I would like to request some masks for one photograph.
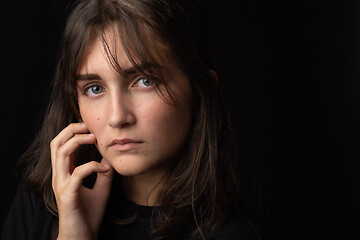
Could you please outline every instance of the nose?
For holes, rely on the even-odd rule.
[[[133,125],[136,121],[135,115],[133,111],[132,103],[130,98],[131,97],[126,94],[127,93],[123,94],[122,93],[118,91],[111,94],[110,95],[110,102],[109,106],[108,125],[114,128],[116,128],[128,126]]]

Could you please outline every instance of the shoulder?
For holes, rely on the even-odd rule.
[[[260,236],[254,225],[239,211],[235,210],[230,215],[228,219],[221,228],[217,230],[210,233],[206,239],[209,240],[261,240]]]
[[[24,182],[21,182],[19,185],[16,196],[10,209],[5,223],[2,232],[1,239],[47,239],[50,233],[52,217],[51,213],[47,211],[47,210],[41,196],[39,196],[27,190]],[[32,238],[36,236],[39,238]]]

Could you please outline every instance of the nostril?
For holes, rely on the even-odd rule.
[[[110,121],[108,125],[111,127],[115,128],[117,127],[124,128],[122,127],[127,127],[134,124],[136,122],[132,120],[128,121],[121,121],[113,122],[115,121]]]

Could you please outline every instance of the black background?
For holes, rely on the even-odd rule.
[[[360,132],[360,81],[359,77],[360,25],[359,3],[352,1],[287,1],[250,0],[246,1],[212,1],[214,16],[221,47],[224,54],[223,63],[226,88],[230,97],[240,137],[246,142],[263,195],[263,211],[266,222],[263,232],[264,239],[359,239],[359,208]],[[40,126],[43,111],[48,101],[60,38],[64,26],[66,7],[69,0],[27,1],[22,0],[2,5],[1,50],[1,137],[1,172],[0,187],[1,191],[0,226],[2,225],[15,193],[18,181],[15,169],[16,161],[30,143]]]

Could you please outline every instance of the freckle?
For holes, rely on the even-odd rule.
[[[98,116],[97,120],[100,120]]]

